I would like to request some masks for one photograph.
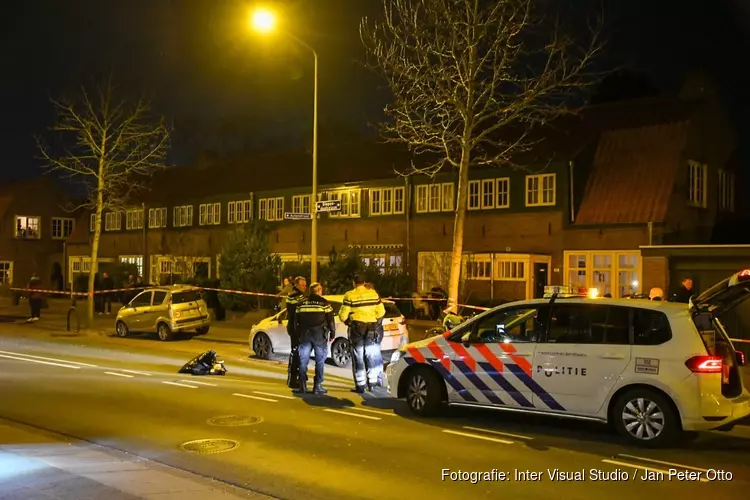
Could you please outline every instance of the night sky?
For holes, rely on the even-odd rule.
[[[224,155],[242,149],[269,149],[303,145],[310,139],[312,56],[282,39],[260,39],[247,28],[252,2],[227,0],[5,0],[0,21],[2,79],[0,83],[0,148],[0,181],[37,175],[40,171],[33,137],[51,125],[53,117],[48,97],[70,95],[81,85],[110,73],[128,94],[142,92],[153,97],[154,107],[175,124],[175,163],[191,162],[203,151]],[[623,66],[643,73],[664,92],[675,92],[687,70],[702,69],[714,77],[737,127],[740,143],[748,131],[743,118],[750,110],[748,71],[743,67],[750,30],[750,11],[742,0],[574,0],[573,19],[583,19],[603,3],[609,41],[604,66]],[[317,48],[321,59],[321,141],[330,143],[371,133],[367,125],[377,119],[387,96],[376,78],[360,65],[363,57],[358,36],[359,18],[379,12],[380,0],[297,0],[280,2],[291,30]]]

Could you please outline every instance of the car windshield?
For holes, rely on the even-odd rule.
[[[187,291],[175,292],[172,295],[172,304],[180,304],[192,302],[195,302],[201,299],[199,291],[195,290],[191,290]]]

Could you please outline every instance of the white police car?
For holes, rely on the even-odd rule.
[[[744,389],[739,368],[745,361],[743,353],[736,352],[718,316],[750,297],[750,269],[729,277],[686,304],[644,300],[591,298],[586,296],[561,297],[561,288],[549,298],[508,303],[484,312],[444,334],[404,346],[394,354],[387,369],[388,390],[393,397],[405,398],[412,412],[423,417],[435,414],[442,404],[484,407],[610,423],[628,440],[644,446],[658,446],[674,442],[684,431],[729,430],[734,422],[750,414],[750,393]]]

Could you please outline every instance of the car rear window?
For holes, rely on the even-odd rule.
[[[398,308],[394,303],[390,302],[384,302],[385,309],[386,313],[385,314],[385,318],[395,318],[400,317],[403,315]]]
[[[196,290],[189,290],[191,291],[174,292],[172,295],[172,304],[181,304],[191,302],[195,302],[201,299],[200,292]]]

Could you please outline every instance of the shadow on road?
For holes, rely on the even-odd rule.
[[[321,407],[333,409],[341,409],[353,407],[355,404],[349,400],[328,395],[302,394],[293,393],[292,394],[300,399],[310,406],[315,407]]]
[[[0,323],[18,323],[25,322],[28,318],[27,316],[17,315],[0,315]]]

